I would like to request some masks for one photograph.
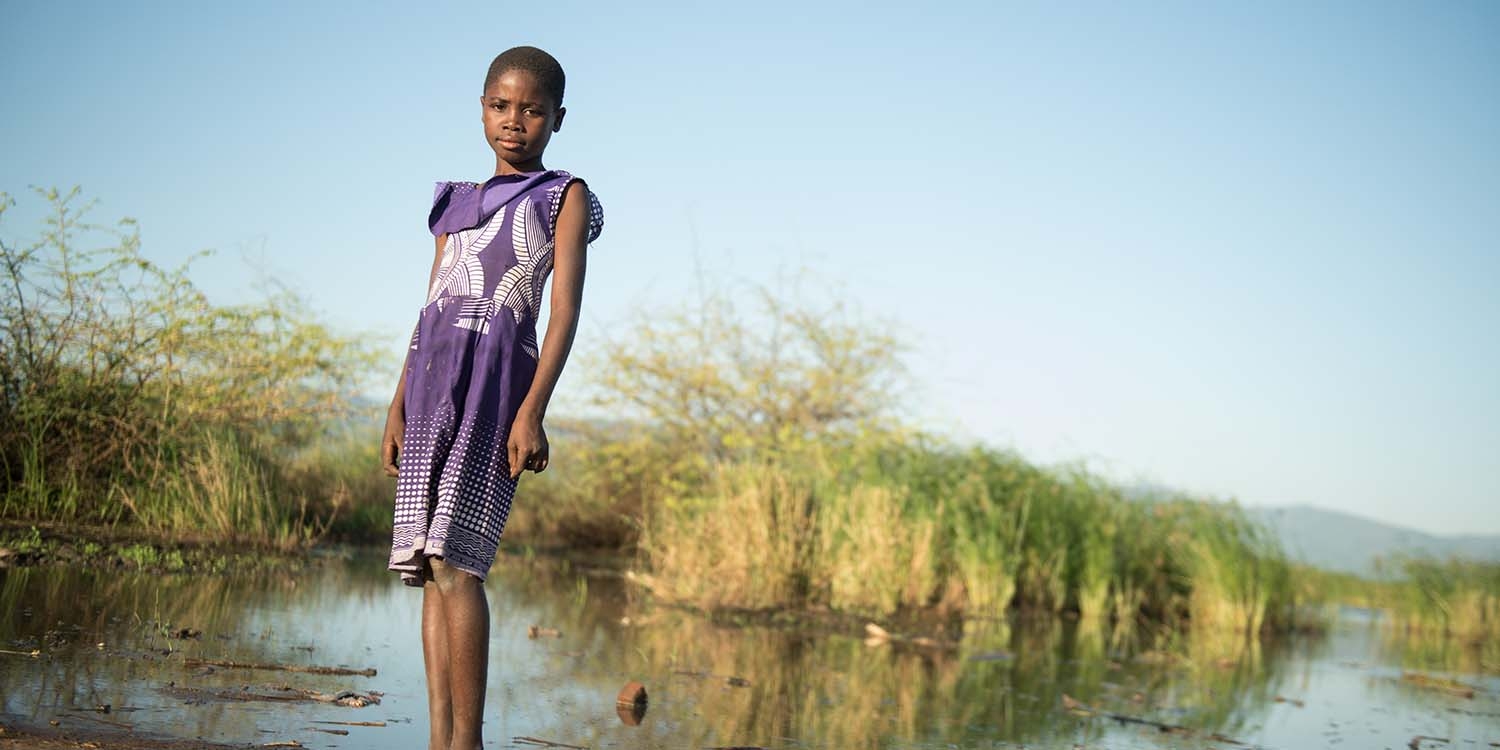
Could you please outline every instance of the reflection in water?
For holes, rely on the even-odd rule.
[[[1070,622],[1042,627],[971,620],[957,646],[918,647],[898,640],[867,645],[860,638],[763,627],[726,627],[680,612],[632,605],[617,580],[576,576],[561,566],[501,560],[489,582],[494,619],[486,732],[490,746],[510,746],[512,737],[530,736],[592,747],[996,747],[1018,742],[1040,747],[1103,743],[1109,747],[1211,746],[1211,733],[1273,747],[1404,745],[1416,734],[1500,741],[1500,684],[1492,677],[1463,677],[1482,691],[1474,701],[1423,691],[1399,681],[1401,652],[1367,627],[1353,625],[1326,639],[1279,644],[1197,634],[1160,648],[1112,640],[1102,629]],[[427,741],[418,625],[420,595],[389,576],[378,553],[333,560],[296,575],[154,576],[45,568],[0,571],[0,649],[43,652],[42,658],[0,655],[0,712],[39,723],[54,719],[79,729],[106,722],[158,733],[252,743],[295,739],[310,747],[412,748]],[[225,702],[181,697],[280,686],[330,693],[348,689],[386,693],[380,705],[357,709],[314,703]],[[188,667],[185,658],[377,668],[375,678]],[[1170,734],[1068,710],[1063,695],[1093,710],[1191,728],[1196,735]],[[644,714],[617,713],[616,695],[630,679],[646,684],[650,704]],[[315,721],[386,721],[386,727],[351,727],[348,738],[317,733]],[[1465,668],[1474,661],[1419,655],[1423,668]],[[558,638],[527,638],[531,624],[561,631]],[[108,703],[108,715],[87,710]]]

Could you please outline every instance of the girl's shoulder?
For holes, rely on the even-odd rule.
[[[564,170],[552,170],[556,177],[546,187],[548,214],[548,224],[555,230],[557,219],[562,207],[564,197],[571,186],[576,183],[582,187],[587,200],[588,224],[587,241],[593,243],[602,232],[604,220],[602,205],[593,190],[583,179]]]

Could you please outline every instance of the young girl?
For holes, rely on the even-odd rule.
[[[542,419],[570,350],[579,317],[587,246],[603,228],[601,206],[579,178],[543,167],[543,151],[563,122],[564,71],[552,56],[534,47],[516,47],[497,56],[488,70],[481,99],[484,135],[496,157],[494,175],[483,183],[439,182],[428,223],[436,239],[428,292],[388,414],[382,448],[385,473],[398,477],[390,568],[411,585],[423,587],[422,635],[430,711],[432,750],[472,750],[480,747],[489,636],[488,608],[482,582],[492,563],[522,470],[544,471],[550,456]],[[555,268],[549,326],[539,348],[535,329],[544,282]]]

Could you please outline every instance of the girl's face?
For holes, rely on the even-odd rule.
[[[497,158],[496,174],[542,170],[542,156],[552,133],[560,130],[565,112],[564,108],[558,107],[532,74],[517,69],[504,72],[486,88],[481,98],[485,136]]]

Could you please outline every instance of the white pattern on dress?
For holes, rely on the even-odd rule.
[[[483,293],[485,280],[483,267],[478,255],[499,232],[503,221],[503,212],[498,212],[483,226],[463,230],[449,236],[443,252],[438,273],[430,289],[427,304],[438,302],[440,312],[445,305],[447,297],[467,297]]]

